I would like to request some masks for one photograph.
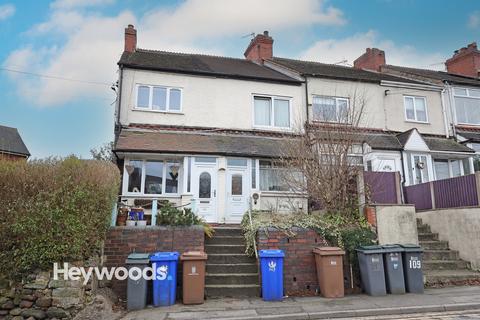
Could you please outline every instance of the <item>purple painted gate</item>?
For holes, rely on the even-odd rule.
[[[479,205],[477,193],[476,179],[474,174],[470,175],[463,176],[442,180],[434,181],[433,184],[435,203],[435,208],[446,208],[470,206],[475,206]]]
[[[405,200],[406,203],[415,205],[416,210],[424,210],[433,208],[431,195],[430,184],[429,182],[424,183],[406,187],[404,188]]]
[[[364,174],[364,182],[369,194],[371,203],[384,204],[397,204],[398,200],[397,191],[397,185],[396,172],[379,172],[365,171]]]

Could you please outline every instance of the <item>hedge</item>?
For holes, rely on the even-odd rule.
[[[75,157],[70,157],[63,159],[51,159],[26,162],[0,161],[0,274],[12,279],[20,277],[33,270],[51,268],[54,262],[75,261],[90,257],[100,246],[108,227],[112,207],[118,192],[120,177],[117,167],[113,163],[93,160],[81,160]]]

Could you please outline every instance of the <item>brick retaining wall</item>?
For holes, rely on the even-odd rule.
[[[191,250],[199,250],[204,251],[204,234],[203,227],[199,226],[179,227],[147,226],[149,227],[114,227],[109,229],[106,237],[104,249],[106,267],[113,267],[124,266],[127,257],[131,252],[144,253],[152,253],[160,251],[176,251],[180,253]],[[112,288],[118,296],[124,299],[126,296],[126,285],[127,281],[118,281],[112,280]]]
[[[273,228],[268,228],[266,233],[263,229],[257,233],[257,242],[259,250],[266,249],[279,249],[284,250],[285,254],[284,269],[284,290],[286,295],[294,296],[305,295],[315,295],[317,291],[318,287],[314,255],[312,251],[314,247],[329,245],[316,231],[309,229],[293,228],[292,230],[297,236],[289,238],[280,230]]]

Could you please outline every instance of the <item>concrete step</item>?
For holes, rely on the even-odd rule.
[[[215,244],[244,244],[245,241],[243,236],[218,236],[216,235],[211,238],[207,238],[205,239],[205,243],[206,245]]]
[[[207,264],[206,267],[206,272],[209,273],[213,274],[220,273],[258,273],[258,268],[256,263],[237,263],[233,264]]]
[[[447,250],[449,249],[447,241],[419,241],[420,246],[424,249],[427,250]]]
[[[245,253],[245,246],[242,244],[214,244],[216,245],[207,244],[205,247],[205,251],[209,254],[233,253],[237,253],[241,254]]]
[[[205,283],[209,285],[236,285],[245,284],[258,285],[259,279],[258,273],[247,273],[243,274],[239,273],[225,274],[212,274],[206,273]]]
[[[215,233],[214,233],[213,237],[218,236],[243,236],[242,229],[239,227],[217,227],[215,228],[214,229]]]
[[[431,231],[431,229],[429,225],[423,224],[421,225],[417,225],[418,234],[419,233],[430,233]]]
[[[416,218],[416,221],[417,225],[422,225],[423,223],[422,219],[420,218]]]
[[[439,240],[438,235],[438,233],[419,233],[418,236],[419,241],[435,241]]]
[[[427,286],[446,285],[459,285],[463,282],[476,281],[480,281],[480,273],[468,270],[438,270],[434,271],[426,271],[424,274],[425,282]]]
[[[461,260],[424,260],[423,263],[423,270],[433,270],[431,271],[440,270],[464,270],[468,269],[469,265],[469,263],[465,261]]]
[[[258,285],[206,285],[205,290],[206,288],[206,293],[207,297],[258,297],[260,294],[260,286]]]
[[[426,260],[458,260],[459,256],[458,251],[452,250],[425,250],[423,254],[423,259]]]
[[[207,264],[226,264],[247,263],[254,263],[256,262],[255,258],[252,258],[244,254],[236,253],[232,253],[234,254],[209,254],[208,257]]]

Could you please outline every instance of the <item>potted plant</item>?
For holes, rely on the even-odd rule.
[[[119,226],[125,226],[126,224],[127,219],[128,215],[128,208],[126,207],[120,207],[117,214],[116,225]]]
[[[145,218],[144,209],[142,207],[138,207],[137,209],[136,207],[137,219],[137,226],[146,226],[147,224],[147,222]]]
[[[135,226],[136,224],[137,217],[137,213],[135,211],[131,210],[128,215],[128,218],[126,222],[126,226]]]

